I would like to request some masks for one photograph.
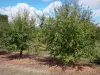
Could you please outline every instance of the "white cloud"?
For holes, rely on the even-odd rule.
[[[10,22],[12,18],[12,16],[16,16],[15,15],[19,10],[21,14],[24,10],[28,10],[29,11],[29,15],[31,17],[32,15],[35,19],[36,18],[36,14],[41,15],[42,15],[42,11],[35,9],[37,8],[32,7],[25,3],[18,3],[17,5],[12,7],[10,6],[9,6],[5,8],[1,8],[0,11],[1,14],[5,14],[9,16],[8,20],[9,19]]]
[[[97,10],[92,10],[95,17],[100,17],[100,9],[95,9]]]
[[[95,25],[96,23],[99,27],[100,25],[100,21],[95,21]]]
[[[98,8],[100,8],[100,0],[79,0],[79,4],[81,4],[85,6],[88,6],[93,9]]]
[[[1,13],[5,14],[9,15],[8,16],[12,14],[13,15],[14,15],[19,11],[23,12],[24,10],[28,10],[31,16],[32,13],[34,16],[35,13],[34,12],[38,13],[36,14],[42,14],[42,12],[38,10],[33,7],[32,7],[27,4],[23,3],[19,3],[15,6],[12,6],[14,7],[9,6],[2,10],[5,10]]]
[[[11,6],[13,7],[9,6],[4,8],[5,7],[1,8],[0,7],[0,12],[1,14],[5,14],[9,16],[9,20],[11,20],[11,15],[13,15],[13,16],[19,11],[23,12],[24,10],[25,9],[29,11],[30,13],[29,14],[30,16],[34,16],[36,19],[36,14],[41,15],[43,15],[43,13],[48,13],[54,11],[54,9],[59,7],[63,4],[59,1],[56,1],[50,4],[46,7],[42,10],[44,11],[38,10],[34,7],[27,5],[29,4],[23,3],[19,3],[15,6]],[[48,0],[44,0],[46,1]]]
[[[0,12],[3,12],[4,10],[0,8]]]
[[[54,12],[54,9],[59,8],[61,5],[62,7],[62,2],[58,1],[56,1],[50,4],[45,8],[43,10],[44,13],[50,13]]]
[[[61,6],[63,4],[59,1],[56,1],[50,4],[46,7],[42,10],[44,11],[38,10],[34,7],[27,5],[29,4],[23,3],[19,3],[15,6],[11,6],[13,7],[9,6],[4,8],[5,7],[1,8],[0,7],[0,12],[1,14],[5,14],[9,16],[8,20],[9,19],[10,22],[12,18],[12,16],[15,16],[18,11],[23,12],[24,10],[25,9],[29,11],[29,16],[32,17],[36,18],[36,24],[38,24],[38,20],[36,14],[41,15],[43,15],[43,12],[45,14],[51,12],[55,11],[53,10]]]
[[[99,27],[100,25],[100,9],[95,9],[97,10],[92,10],[93,12],[95,23],[98,23]]]
[[[91,8],[93,13],[93,17],[95,21],[95,23],[99,23],[99,27],[100,25],[100,0],[79,0],[79,4],[83,5],[85,7],[90,7]]]

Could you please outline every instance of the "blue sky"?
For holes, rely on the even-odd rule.
[[[40,10],[47,6],[48,5],[52,2],[54,1],[51,0],[0,0],[0,7],[5,7],[18,5],[16,4],[21,3],[25,3],[31,6],[35,7]]]
[[[24,8],[30,9],[30,11],[34,11],[40,15],[42,14],[42,12],[48,13],[52,11],[53,11],[54,8],[60,7],[63,3],[64,0],[0,0],[0,13],[3,14],[7,14],[9,17],[10,19],[10,15],[12,12],[12,14],[18,11],[19,8],[25,9]],[[96,20],[96,22],[100,23],[100,0],[79,0],[79,4],[81,4],[85,6],[85,7],[88,6],[90,7],[92,11],[94,16],[94,20]],[[31,14],[33,14],[32,12]]]

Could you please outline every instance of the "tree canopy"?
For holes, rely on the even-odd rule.
[[[68,3],[65,5],[64,5],[61,7],[56,11],[55,12],[55,17],[50,17],[47,19],[46,20],[43,26],[43,31],[45,38],[44,36],[44,40],[47,46],[47,50],[49,50],[51,55],[52,55],[62,60],[65,64],[71,61],[74,62],[75,62],[81,59],[82,58],[92,57],[94,55],[95,57],[96,51],[94,50],[95,46],[95,40],[96,42],[95,32],[96,34],[95,29],[96,25],[93,23],[92,18],[92,13],[90,9],[88,7],[87,9],[80,6],[75,2],[73,3]]]

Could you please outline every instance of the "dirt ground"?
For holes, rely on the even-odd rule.
[[[60,61],[48,56],[41,56],[33,55],[25,54],[24,53],[23,58],[19,58],[19,54],[16,53],[14,54],[4,52],[0,52],[0,75],[100,75],[100,66],[98,65],[99,66],[92,64],[77,64],[69,66],[68,66],[65,68],[62,67],[62,63]]]

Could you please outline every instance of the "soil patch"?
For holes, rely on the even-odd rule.
[[[23,54],[23,56],[24,57],[20,58],[18,53],[10,53],[12,54],[6,53],[1,53],[0,56],[0,64],[7,64],[21,66],[25,68],[30,68],[32,71],[32,69],[37,71],[41,71],[39,72],[43,71],[43,73],[46,73],[46,74],[43,75],[47,75],[47,74],[47,71],[49,75],[100,75],[100,66],[99,66],[92,64],[75,64],[71,65],[73,64],[67,66],[66,68],[63,67],[63,63],[59,61],[59,60],[49,56],[43,56],[33,55],[27,54]]]

